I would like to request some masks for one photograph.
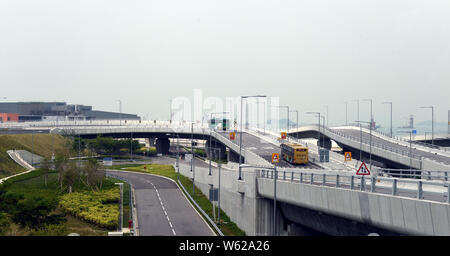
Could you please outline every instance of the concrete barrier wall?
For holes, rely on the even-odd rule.
[[[233,170],[221,169],[221,183],[220,192],[221,208],[239,228],[245,231],[247,235],[271,235],[270,222],[272,214],[270,204],[267,199],[257,197],[255,171],[254,169],[243,169],[242,175],[243,181],[238,181],[238,170]],[[219,176],[218,169],[213,169],[211,177],[209,174],[209,168],[195,167],[194,169],[195,185],[208,197],[211,185],[218,189],[218,180]],[[192,174],[189,164],[180,163],[180,173],[185,176],[192,178]],[[238,193],[239,189],[244,193]]]
[[[340,217],[346,218],[382,228],[405,234],[418,235],[450,235],[450,204],[386,195],[336,188],[320,186],[302,183],[295,183],[278,181],[277,186],[277,200],[299,206],[315,210]],[[273,179],[258,178],[257,182],[259,195],[269,198],[273,198]]]
[[[423,158],[422,161],[422,169],[424,170],[443,171],[450,171],[450,166],[442,163],[437,162],[427,158]]]

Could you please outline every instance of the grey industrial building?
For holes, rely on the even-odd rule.
[[[68,104],[65,102],[4,102],[0,104],[0,113],[17,114],[19,115],[19,122],[28,121],[52,121],[75,120],[117,120],[121,119],[128,120],[142,120],[138,115],[130,114],[92,110],[92,106],[81,105],[77,104]]]

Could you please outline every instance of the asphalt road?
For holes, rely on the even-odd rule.
[[[412,154],[416,156],[421,156],[440,162],[450,165],[450,158],[421,150],[414,149],[414,143],[412,146]],[[372,136],[372,141],[373,145],[376,144],[381,144],[389,148],[397,149],[400,153],[402,150],[405,154],[409,154],[410,150],[409,146],[398,145],[398,144],[391,142],[375,136]],[[344,129],[333,129],[333,130],[346,134],[355,138],[359,140],[361,135],[360,131],[356,130]],[[370,140],[370,134],[363,131],[362,134],[363,140],[368,141]]]
[[[272,161],[272,153],[279,153],[281,157],[281,148],[258,137],[244,132],[242,139],[242,148],[253,152],[259,156],[270,162]],[[298,165],[294,165],[287,162],[281,159],[277,166],[282,167],[291,167],[300,168],[315,169],[319,169],[319,166],[311,162],[307,164]],[[237,131],[234,142],[237,145],[239,145],[240,135]],[[222,135],[228,137],[228,133],[222,133]]]
[[[106,171],[109,173],[122,177],[134,187],[135,191],[136,206],[138,222],[139,234],[141,236],[214,236],[215,234],[190,204],[178,187],[173,181],[157,176],[127,172]]]

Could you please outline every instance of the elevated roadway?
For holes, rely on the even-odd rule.
[[[359,127],[319,127],[315,125],[311,125],[289,130],[290,138],[317,138],[319,133],[325,147],[331,147],[331,139],[345,150],[352,150],[354,157],[358,158],[360,150],[366,158],[370,152],[373,160],[384,163],[387,167],[398,168],[411,168],[421,170],[449,171],[450,162],[450,152],[419,145],[414,145],[410,154],[409,143],[403,140],[388,137],[372,130],[372,142],[370,146],[370,137],[368,129],[359,129]],[[82,122],[48,122],[22,123],[11,125],[0,124],[1,129],[43,130],[47,129],[52,133],[68,133],[79,134],[84,137],[94,137],[100,134],[120,138],[158,138],[165,145],[169,143],[168,138],[185,138],[204,139],[208,140],[210,136],[230,149],[235,154],[239,154],[239,133],[234,141],[230,141],[227,134],[220,132],[213,132],[204,124],[198,123],[193,125],[181,122],[145,121],[129,121],[121,125],[117,122],[93,121],[84,121]],[[244,133],[243,148],[243,156],[246,162],[261,165],[270,164],[270,157],[272,153],[279,152],[279,146],[272,143],[265,143],[260,134]],[[317,168],[320,164],[310,164],[307,168]],[[287,167],[292,167],[287,163],[281,163]]]
[[[291,137],[306,138],[318,138],[320,133],[321,144],[331,146],[331,140],[335,141],[342,149],[352,151],[354,156],[358,157],[360,150],[367,156],[371,151],[373,159],[384,162],[393,167],[411,167],[415,169],[448,171],[450,166],[450,153],[442,150],[429,148],[424,146],[412,144],[411,154],[409,143],[403,140],[388,137],[380,133],[372,131],[372,137],[370,137],[370,132],[368,129],[356,127],[336,127],[332,128],[324,127],[319,127],[315,125],[301,127],[298,129],[290,129],[289,133]],[[369,143],[372,139],[372,144]]]

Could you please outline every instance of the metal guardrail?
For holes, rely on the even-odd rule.
[[[355,190],[384,194],[388,194],[395,196],[412,197],[420,200],[424,199],[434,201],[450,203],[450,187],[448,182],[436,182],[420,180],[414,180],[391,178],[378,177],[372,176],[367,178],[363,176],[332,174],[332,175],[324,173],[316,174],[313,172],[280,172],[283,174],[275,176],[283,177],[278,180],[300,183],[304,183],[322,186]],[[261,178],[274,179],[274,171],[261,169],[259,175]],[[424,185],[435,187],[437,191],[424,191]],[[415,188],[411,188],[410,184],[415,184]],[[386,184],[377,184],[381,182]]]
[[[220,229],[217,226],[214,222],[202,209],[195,201],[187,191],[180,181],[178,181],[178,183],[183,190],[184,192],[195,205],[200,212],[207,218],[208,222],[213,226],[217,233],[219,233],[220,236],[224,236],[224,235]]]

